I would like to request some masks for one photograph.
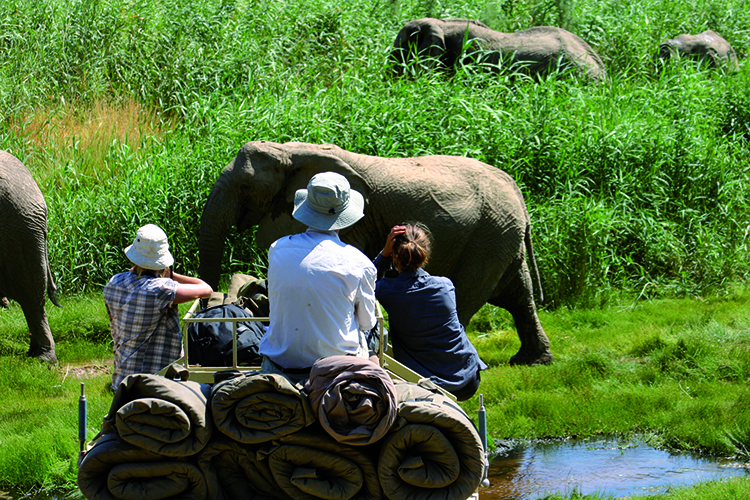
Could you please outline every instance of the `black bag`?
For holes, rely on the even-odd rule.
[[[191,322],[188,326],[187,332],[188,338],[188,364],[212,367],[232,366],[232,322],[216,321],[218,322]],[[237,322],[237,357],[238,365],[260,365],[261,357],[258,352],[259,343],[265,331],[262,325],[258,322]],[[225,318],[252,317],[248,311],[234,304],[225,304],[207,308],[197,313],[195,318]]]

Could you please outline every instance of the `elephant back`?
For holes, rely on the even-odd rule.
[[[533,27],[516,33],[505,33],[494,30],[480,21],[462,18],[437,19],[423,18],[408,22],[400,31],[395,41],[391,59],[397,71],[414,56],[414,52],[422,56],[439,58],[440,67],[449,68],[461,61],[468,63],[480,63],[496,71],[507,62],[519,66],[515,68],[533,75],[546,74],[551,67],[563,70],[571,69],[577,73],[585,75],[598,82],[606,78],[606,71],[603,61],[590,45],[578,36],[564,29],[550,26]]]
[[[686,34],[681,34],[675,37],[664,40],[659,46],[657,57],[663,61],[667,61],[673,57],[688,56],[707,63],[710,68],[726,64],[732,69],[738,69],[738,65],[736,53],[730,44],[713,30],[707,30],[696,35]]]
[[[586,75],[594,80],[604,80],[606,76],[606,69],[604,63],[600,57],[588,43],[579,36],[562,28],[551,26],[536,26],[522,31],[510,34],[502,34],[502,47],[504,53],[514,53],[516,61],[534,61],[540,64],[540,74],[552,63],[553,67],[558,60],[562,61],[560,70],[574,69],[578,72]]]
[[[43,229],[46,233],[46,223],[47,207],[43,196],[36,182],[27,167],[15,156],[5,151],[0,151],[0,204],[7,204],[12,205],[17,216],[25,220],[30,224],[36,225],[43,221],[44,225]]]

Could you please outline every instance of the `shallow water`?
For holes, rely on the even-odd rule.
[[[490,486],[480,490],[480,500],[532,500],[552,494],[569,494],[575,491],[584,495],[595,493],[616,498],[663,493],[674,487],[688,486],[702,482],[747,475],[750,471],[750,464],[723,460],[714,460],[683,454],[678,455],[655,449],[638,442],[600,441],[573,441],[519,445],[494,457],[490,463],[489,474]]]

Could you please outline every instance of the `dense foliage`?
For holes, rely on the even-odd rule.
[[[197,232],[204,201],[217,175],[244,142],[252,140],[330,142],[355,152],[384,156],[443,154],[472,156],[513,174],[523,189],[531,212],[536,251],[548,305],[600,305],[616,290],[640,294],[701,294],[719,290],[748,276],[750,72],[744,60],[750,46],[750,13],[743,1],[573,0],[352,1],[162,0],[8,0],[0,3],[0,147],[15,154],[30,167],[48,201],[50,251],[55,277],[65,291],[94,290],[126,265],[122,251],[139,225],[152,221],[166,228],[181,269],[197,272]],[[386,60],[396,32],[408,19],[428,17],[474,17],[501,31],[515,31],[536,25],[559,25],[581,36],[595,48],[607,65],[610,82],[603,86],[555,76],[543,82],[480,73],[470,66],[448,75],[415,70],[411,78],[391,79]],[[741,70],[735,72],[711,71],[684,60],[658,72],[651,59],[662,39],[711,28],[726,38],[739,53]],[[235,234],[225,260],[235,269],[263,273],[264,257],[247,234]]]

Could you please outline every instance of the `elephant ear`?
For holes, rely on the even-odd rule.
[[[351,188],[359,192],[364,198],[365,212],[369,204],[370,189],[363,177],[335,153],[341,149],[331,145],[308,145],[299,152],[292,155],[292,161],[293,165],[286,183],[284,201],[293,207],[295,192],[300,189],[306,189],[309,181],[315,174],[323,172],[336,172],[346,177],[350,184]]]
[[[430,57],[439,57],[445,52],[446,48],[443,28],[438,25],[436,20],[430,20],[429,22],[425,22],[420,28],[419,36],[418,53],[424,53]]]
[[[256,236],[256,243],[263,248],[268,248],[272,242],[280,237],[305,231],[305,225],[293,218],[294,197],[297,190],[306,188],[311,177],[317,173],[331,171],[344,175],[348,180],[352,189],[356,190],[363,195],[366,212],[369,202],[370,189],[362,177],[348,164],[336,155],[336,151],[343,151],[336,147],[329,145],[320,146],[306,143],[287,143],[282,146],[284,152],[281,171],[285,173],[284,184],[278,192],[273,201],[270,208],[258,225]]]

